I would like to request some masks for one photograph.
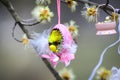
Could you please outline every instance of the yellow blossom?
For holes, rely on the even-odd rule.
[[[64,24],[68,27],[68,28],[73,38],[76,38],[78,35],[78,25],[75,24],[75,21],[71,20],[69,24],[67,23]]]
[[[24,34],[22,40],[23,45],[25,45],[25,48],[29,43],[29,41],[26,34]]]
[[[39,21],[42,21],[44,24],[46,21],[50,22],[52,17],[54,16],[53,12],[51,12],[48,6],[37,6],[33,9],[32,13],[33,17]]]
[[[65,68],[61,70],[60,69],[59,73],[63,80],[74,80],[75,78],[75,76],[72,70],[73,69],[69,69]]]
[[[97,74],[96,79],[99,80],[109,80],[111,74],[110,70],[105,69],[107,68],[101,67],[97,72]]]
[[[76,10],[77,2],[74,0],[65,0],[65,2],[67,2],[69,8],[71,8],[72,12]]]
[[[112,11],[112,16],[110,16],[110,18],[113,22],[114,20],[114,18],[116,22],[118,19],[118,14],[113,12]]]
[[[95,7],[91,7],[87,9],[87,15],[90,16],[95,16],[96,14],[96,8]]]
[[[86,3],[85,8],[87,10],[81,11],[83,18],[84,16],[86,20],[87,18],[88,22],[94,22],[96,19],[96,6],[90,6],[87,4]]]

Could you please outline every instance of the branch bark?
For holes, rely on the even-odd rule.
[[[0,0],[2,4],[6,7],[11,14],[15,21],[16,23],[17,21],[17,23],[23,32],[26,33],[27,37],[30,38],[30,35],[28,31],[21,22],[21,20],[19,16],[15,10],[14,9],[10,1],[8,0]],[[56,79],[57,80],[62,80],[62,79],[57,72],[51,65],[48,61],[47,59],[43,58],[42,59],[43,61],[50,71],[54,76]]]

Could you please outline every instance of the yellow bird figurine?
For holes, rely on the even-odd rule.
[[[57,51],[58,53],[58,47],[60,44],[62,40],[62,36],[60,31],[57,29],[53,29],[49,37],[49,41],[48,39],[49,43],[49,46],[50,50],[56,53]]]

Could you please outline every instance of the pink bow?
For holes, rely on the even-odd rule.
[[[74,55],[75,54],[66,53],[62,54],[58,53],[57,55],[53,53],[49,53],[51,54],[42,54],[41,56],[42,58],[46,58],[49,59],[49,60],[55,68],[60,60],[60,62],[63,62],[65,63],[65,66],[67,66],[71,63],[69,62],[75,58]]]

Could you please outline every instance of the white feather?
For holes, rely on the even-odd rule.
[[[68,44],[64,44],[63,47],[65,49],[70,53],[75,54],[77,50],[77,46],[74,42],[72,45]]]
[[[50,29],[48,30],[42,31],[44,32],[40,34],[38,33],[34,33],[33,35],[33,39],[30,40],[30,42],[37,52],[39,54],[49,53],[49,49],[48,38],[50,33]]]

